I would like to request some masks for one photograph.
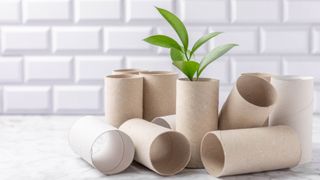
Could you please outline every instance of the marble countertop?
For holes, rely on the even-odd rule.
[[[75,116],[0,116],[0,180],[51,180],[74,179],[80,180],[83,179],[97,180],[116,179],[162,179],[163,177],[159,176],[151,171],[136,163],[130,166],[127,170],[120,174],[111,176],[105,176],[94,169],[72,152],[68,145],[67,139],[68,131],[74,121],[80,117]],[[313,146],[313,162],[290,169],[236,176],[226,177],[224,179],[256,179],[260,180],[275,179],[309,179],[320,180],[320,117],[315,115]],[[216,179],[208,175],[205,170],[186,169],[177,175],[166,179]]]

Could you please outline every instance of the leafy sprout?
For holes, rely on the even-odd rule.
[[[170,49],[170,56],[172,60],[173,65],[175,66],[187,76],[190,81],[194,80],[194,79],[198,80],[201,74],[208,65],[222,56],[234,47],[239,45],[233,43],[229,44],[226,44],[216,47],[207,54],[203,58],[200,63],[194,60],[194,54],[202,45],[206,43],[211,39],[221,34],[223,32],[214,32],[207,34],[203,36],[194,43],[193,47],[189,51],[189,39],[187,30],[185,26],[181,20],[175,15],[169,11],[161,8],[156,7],[156,8],[162,16],[171,26],[177,34],[182,44],[181,45],[174,39],[165,35],[155,35],[145,38],[144,41],[157,46]]]

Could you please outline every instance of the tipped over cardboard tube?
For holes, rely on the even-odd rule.
[[[247,73],[243,73],[240,75],[244,75],[255,76],[261,78],[269,82],[271,81],[271,79],[272,75],[268,73],[264,73],[254,72],[249,72]]]
[[[120,172],[126,169],[130,165],[133,160],[134,154],[134,146],[132,140],[124,133],[115,128],[99,119],[89,116],[78,119],[71,128],[69,134],[69,144],[73,151],[86,161],[92,166],[101,172],[107,175],[115,174]]]
[[[140,71],[141,72],[144,70],[138,69],[117,69],[112,71],[112,75],[116,75],[127,74],[134,74],[138,75]]]
[[[273,112],[270,115],[269,122],[270,120],[270,125],[286,125],[292,127],[298,134],[301,142],[302,148],[302,157],[300,163],[301,164],[309,162],[312,160],[312,132],[313,110],[313,95],[314,91],[313,84],[313,77],[303,76],[275,76],[271,78],[271,83],[275,88],[278,94],[278,99]]]
[[[129,119],[134,118],[142,118],[143,114],[143,78],[137,75],[123,74],[121,75],[111,75],[105,77],[105,116],[108,122],[113,126],[118,127],[124,122]]]
[[[173,115],[164,116],[160,117],[157,117],[152,120],[152,123],[154,123],[163,127],[168,128],[174,130],[176,129],[176,122],[175,124],[176,119],[176,115],[175,114]]]
[[[242,75],[238,79],[222,108],[219,117],[219,129],[223,130],[228,129],[250,128],[255,127],[259,127],[263,126],[274,106],[275,101],[277,96],[274,88],[270,83],[263,79],[258,77]]]
[[[299,139],[295,131],[291,128],[287,126],[275,126],[273,127],[266,127],[243,129],[239,129],[219,131],[213,131],[206,134],[202,140],[201,153],[201,157],[204,165],[208,173],[216,177],[257,172],[295,167],[299,163],[301,155],[301,149]]]
[[[142,119],[130,119],[120,126],[120,130],[121,130],[130,136],[134,143],[136,152],[134,159],[138,162],[142,164],[160,175],[167,176],[176,174],[184,169],[190,159],[190,146],[188,140],[182,134],[177,132],[160,126]]]
[[[169,115],[175,114],[176,110],[175,103],[176,105],[176,81],[178,77],[177,73],[165,71],[149,71],[145,72],[140,72],[139,74],[143,79],[143,119],[150,121],[156,117]]]
[[[253,72],[249,72],[247,73],[243,73],[240,75],[244,75],[255,76],[261,78],[269,82],[270,84],[271,80],[272,74],[266,73]],[[263,126],[268,126],[269,124],[269,118],[266,118],[268,119],[264,122]]]

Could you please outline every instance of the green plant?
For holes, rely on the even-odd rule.
[[[201,74],[208,65],[226,53],[231,49],[238,44],[227,44],[219,46],[210,51],[199,63],[197,61],[193,60],[195,56],[194,55],[198,48],[214,37],[222,33],[223,32],[213,32],[203,36],[195,42],[191,50],[188,49],[189,41],[188,33],[186,28],[182,21],[178,17],[172,13],[164,9],[156,7],[159,12],[166,20],[170,24],[177,34],[182,43],[182,45],[172,38],[165,35],[154,35],[146,38],[143,40],[153,45],[171,49],[170,50],[170,55],[174,65],[187,76],[190,81],[194,80],[194,79],[198,80]],[[194,77],[196,73],[196,79]]]

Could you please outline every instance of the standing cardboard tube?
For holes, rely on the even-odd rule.
[[[116,75],[127,74],[134,74],[138,75],[140,71],[141,72],[144,70],[138,69],[117,69],[112,71],[112,75]]]
[[[270,83],[263,79],[258,77],[253,76],[242,75],[238,79],[222,108],[219,117],[219,130],[246,128],[259,127],[263,126],[273,108],[274,104],[276,100],[276,91]]]
[[[270,116],[270,125],[286,125],[292,127],[298,134],[301,142],[302,148],[302,155],[300,163],[301,164],[309,162],[312,160],[312,132],[313,110],[313,95],[314,91],[313,86],[313,77],[301,76],[275,76],[271,78],[271,83],[275,88],[279,97],[274,110]]]
[[[99,119],[89,116],[80,119],[76,121],[70,130],[69,135],[69,143],[74,152],[79,155],[92,166],[94,167],[103,173],[109,175],[118,173],[126,169],[130,165],[133,160],[134,154],[134,146],[132,140],[124,133],[115,128]]]
[[[124,122],[129,119],[134,118],[142,118],[143,114],[143,79],[137,75],[124,74],[120,75],[110,75],[105,78],[105,116],[108,122],[113,126],[118,127]]]
[[[177,102],[176,106],[177,110],[176,117],[176,130],[180,132],[186,136],[190,143],[191,147],[191,159],[187,167],[190,168],[203,168],[203,166],[200,155],[200,147],[201,141],[203,137],[207,132],[212,131],[217,129],[218,123],[218,110],[219,88],[219,81],[217,80],[206,78],[201,78],[196,81],[189,81],[188,79],[182,78],[177,81]]]
[[[207,133],[202,140],[201,153],[202,160],[208,173],[216,177],[257,172],[287,168],[290,168],[296,166],[300,160],[301,154],[301,149],[299,139],[295,131],[291,128],[287,126],[275,126],[273,127],[264,127],[258,128],[240,129],[219,131],[215,131]]]
[[[188,140],[182,134],[172,130],[162,127],[150,122],[146,121],[142,119],[130,119],[120,126],[120,130],[121,130],[129,135],[133,141],[136,151],[134,159],[145,166],[159,174],[165,176],[173,175],[183,170],[187,164],[190,158],[190,146]]]
[[[175,72],[159,71],[149,71],[147,72],[140,72],[140,76],[143,77],[143,119],[150,121],[154,119],[155,117],[164,116],[168,115],[175,114],[176,110],[175,108],[176,98],[176,80],[178,76]]]
[[[176,116],[175,114],[173,115],[164,116],[160,117],[157,117],[152,120],[152,123],[154,123],[163,127],[168,128],[174,130],[176,129]]]

